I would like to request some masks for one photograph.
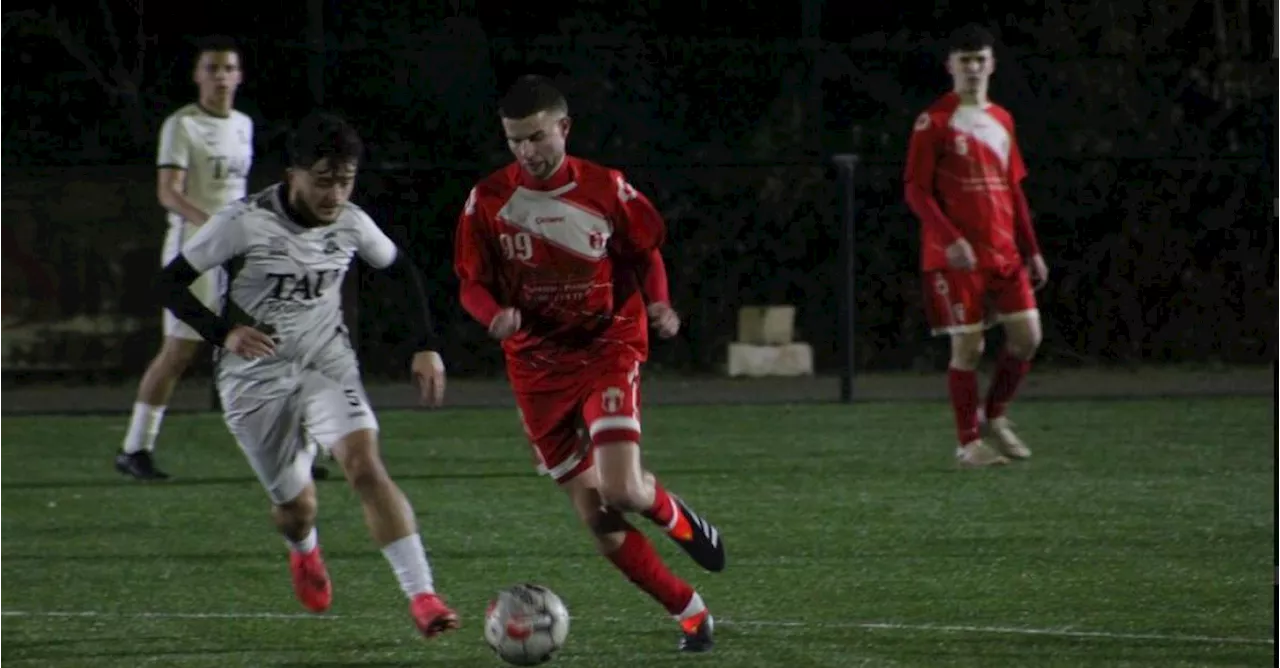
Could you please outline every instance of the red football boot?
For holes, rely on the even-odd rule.
[[[305,554],[290,551],[290,566],[295,593],[298,599],[306,609],[316,613],[324,613],[330,608],[332,601],[332,586],[319,548]]]
[[[459,620],[457,614],[449,608],[445,604],[436,594],[424,593],[416,596],[410,601],[410,611],[417,627],[424,636],[431,638],[459,627]]]

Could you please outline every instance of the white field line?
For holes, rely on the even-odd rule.
[[[866,622],[814,622],[775,620],[750,620],[716,619],[717,626],[879,630],[959,634],[995,634],[1057,637],[1064,638],[1216,644],[1275,645],[1275,638],[1261,638],[1074,630],[1067,628],[1044,628],[935,624],[918,624],[870,621]],[[119,612],[97,611],[34,611],[2,610],[0,614],[4,617],[39,618],[161,619],[190,620],[311,620],[320,621],[370,617],[366,615],[318,615],[301,613],[245,612]],[[599,620],[614,623],[622,623],[630,620],[606,617]]]

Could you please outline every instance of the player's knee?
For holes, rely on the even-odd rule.
[[[343,462],[344,473],[351,487],[358,492],[362,492],[375,489],[390,482],[389,476],[381,462],[376,457],[358,456],[349,458]]]
[[[620,511],[614,508],[600,505],[600,497],[597,497],[596,503],[588,507],[579,506],[579,513],[591,533],[598,550],[603,554],[608,554],[618,549],[624,539],[628,524]]]
[[[626,512],[637,512],[647,509],[646,494],[642,476],[634,474],[625,474],[612,477],[602,477],[600,491],[602,501],[606,506]]]
[[[985,346],[985,337],[979,332],[953,335],[951,339],[951,353],[950,366],[957,369],[968,370],[976,369],[981,359]]]
[[[350,486],[358,492],[371,490],[389,482],[389,477],[378,453],[376,442],[370,430],[364,430],[347,436],[335,447],[333,451],[342,468]]]
[[[199,350],[199,342],[171,337],[166,337],[155,362],[168,374],[181,374],[188,368]]]
[[[288,501],[274,506],[272,514],[276,525],[282,532],[291,535],[303,532],[313,526],[318,512],[318,502],[313,485],[307,485],[299,495]]]
[[[1029,321],[1018,327],[1007,329],[1007,339],[1006,348],[1013,357],[1024,360],[1031,360],[1035,355],[1042,341],[1042,332],[1038,322]]]

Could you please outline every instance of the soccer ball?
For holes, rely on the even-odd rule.
[[[539,665],[550,660],[565,642],[569,627],[569,614],[563,602],[554,592],[542,586],[531,584],[520,584],[500,591],[487,607],[484,631],[485,640],[498,656],[509,664],[521,666]]]

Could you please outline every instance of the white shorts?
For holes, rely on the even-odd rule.
[[[226,274],[224,268],[216,267],[203,274],[190,286],[191,290],[202,303],[216,313],[220,313],[225,289]],[[162,268],[178,256],[186,240],[194,234],[198,227],[187,222],[180,225],[170,224],[165,237],[162,255]],[[199,341],[203,340],[199,333],[166,309],[163,313],[163,331],[165,336],[187,340]]]
[[[352,366],[352,371],[338,379],[314,370],[303,371],[299,375],[265,380],[223,379],[218,383],[224,414],[224,420],[273,503],[279,505],[295,499],[311,482],[311,465],[319,450],[327,452],[346,435],[362,430],[378,430],[378,423],[361,382],[357,366]]]

